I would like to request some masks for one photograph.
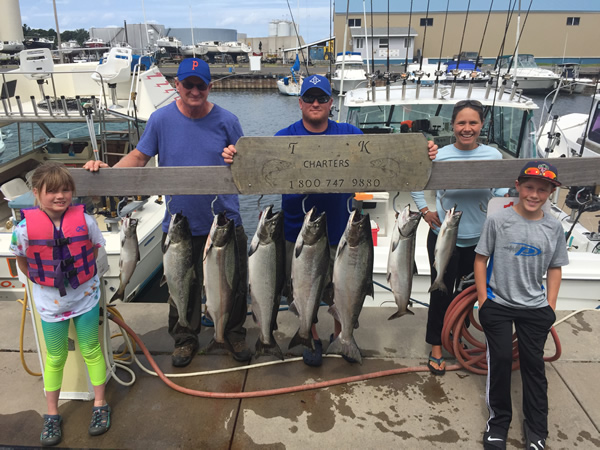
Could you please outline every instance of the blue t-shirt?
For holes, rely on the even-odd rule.
[[[335,194],[310,194],[305,202],[306,212],[315,206],[319,214],[325,210],[327,217],[328,237],[331,245],[337,245],[346,227],[349,216],[347,208],[347,200],[354,194]],[[284,213],[284,232],[286,241],[295,242],[301,229],[305,215],[302,208],[302,201],[306,194],[283,194],[282,199],[282,209]],[[320,133],[312,133],[304,127],[302,119],[277,132],[276,136],[328,135],[340,135],[363,134],[361,130],[351,124],[339,123],[329,120],[327,129]]]
[[[198,119],[191,119],[182,114],[177,107],[176,101],[155,111],[150,117],[144,132],[137,146],[139,151],[151,157],[158,155],[159,166],[212,166],[227,165],[222,158],[223,149],[229,145],[234,145],[243,134],[238,118],[233,114],[215,104],[212,109],[205,117]],[[208,235],[213,221],[211,210],[211,203],[215,197],[211,195],[174,195],[167,198],[168,206],[162,226],[164,232],[168,231],[170,219],[169,210],[172,214],[181,213],[188,218],[193,237]],[[233,219],[236,226],[242,225],[237,195],[219,195],[214,205],[215,214],[225,210],[228,218]]]

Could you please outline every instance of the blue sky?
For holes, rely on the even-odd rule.
[[[191,22],[197,28],[232,28],[251,37],[267,37],[270,20],[291,19],[287,0],[181,0],[171,3],[165,0],[56,0],[60,31],[82,28],[122,26],[125,19],[129,23],[144,23],[144,11],[147,23],[156,23],[171,27],[189,27]],[[330,36],[330,0],[289,0],[293,15],[306,42],[310,42]],[[33,28],[56,28],[52,0],[19,0],[22,22]],[[600,10],[600,0],[580,0],[568,2],[561,0],[534,0],[532,10],[562,10],[567,7],[572,11]],[[409,11],[411,0],[364,0],[368,13],[372,3],[374,12],[386,12],[388,3],[394,11]],[[445,11],[447,0],[430,0],[430,11]],[[489,10],[490,0],[471,0],[471,9]],[[469,0],[450,0],[450,10],[465,10]],[[363,12],[363,0],[350,0],[350,11]],[[427,0],[413,0],[413,11],[426,11]],[[345,13],[348,0],[337,0],[335,6],[337,13]],[[494,9],[506,10],[510,0],[494,0]],[[524,11],[529,5],[529,0],[521,0],[521,6]]]
[[[82,28],[118,26],[122,28],[124,19],[129,23],[144,23],[144,10],[147,22],[161,24],[167,27],[190,27],[190,19],[195,28],[232,28],[251,37],[261,37],[269,35],[269,21],[274,20],[290,20],[290,14],[286,0],[180,0],[172,3],[166,0],[56,0],[56,4],[60,31]],[[300,33],[307,42],[329,36],[329,28],[330,4],[328,0],[289,0],[293,16],[299,25]],[[19,0],[22,22],[32,28],[56,29],[52,0]]]

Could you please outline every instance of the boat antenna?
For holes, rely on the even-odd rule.
[[[335,58],[335,51],[332,52],[333,48],[332,41],[332,34],[333,14],[333,10],[332,6],[333,4],[333,0],[330,0],[330,8],[329,25],[330,31],[329,35],[328,48],[330,49],[329,56],[329,70],[330,78],[333,73],[333,68],[332,57]],[[331,115],[331,110],[330,113]]]
[[[373,0],[371,0],[370,16],[371,20],[371,58],[372,56],[371,62],[372,66],[371,73],[375,73],[374,60],[374,38],[373,17]]]
[[[390,61],[390,49],[389,45],[390,33],[390,9],[389,0],[388,0],[387,5],[387,38],[388,46],[386,54],[387,52],[387,61],[386,66],[387,64],[386,70],[388,75],[388,79],[387,84],[389,84]]]
[[[506,19],[505,28],[502,40],[493,69],[489,73],[489,77],[490,77],[486,86],[486,98],[489,98],[489,93],[494,83],[494,77],[496,80],[496,84],[495,88],[497,91],[501,77],[499,73],[501,57],[503,53],[509,26],[513,15],[517,0],[514,0],[514,4],[512,0],[508,0],[509,2]],[[505,85],[507,80],[511,76],[507,73],[503,77],[503,85]],[[493,128],[493,121],[492,126]]]
[[[490,7],[484,28],[483,34],[479,49],[477,55],[475,63],[475,67],[476,69],[479,62],[479,61],[483,45],[486,35],[490,17],[493,6],[494,0],[491,0]]]
[[[413,0],[411,0],[409,16],[408,32],[408,36],[409,44],[406,48],[405,62],[404,67],[404,71],[406,74],[407,70],[408,60],[408,55],[410,44],[410,38],[412,14]]]
[[[427,3],[426,15],[425,22],[424,33],[422,45],[421,50],[420,60],[419,71],[423,70],[422,69],[423,63],[423,58],[424,48],[426,40],[426,37],[428,25],[428,17],[430,2],[430,0],[428,0]]]
[[[192,43],[191,42],[192,48],[192,53],[194,59],[196,56],[196,49],[195,45],[194,34],[192,18],[192,9],[191,4],[189,4],[190,22],[191,39]]]
[[[466,31],[467,24],[469,15],[470,7],[471,0],[468,1],[465,19],[461,41],[459,49],[458,57],[455,68],[452,72],[454,76],[451,92],[451,97],[453,99],[456,85],[457,77],[460,72],[458,68],[460,66],[462,49],[463,48],[464,38]]]
[[[365,42],[367,65],[366,63],[367,71],[367,75],[370,73],[369,64],[368,35],[367,30],[366,15],[366,11],[365,0],[363,0],[363,16],[364,24],[365,38]]]
[[[440,52],[438,60],[437,70],[435,72],[436,78],[434,82],[434,92],[433,97],[437,99],[437,95],[439,84],[439,78],[443,73],[441,70],[441,63],[443,46],[445,35],[447,21],[449,6],[449,0],[447,0],[447,4],[444,23],[442,36],[440,44]]]
[[[494,67],[493,72],[500,68],[499,67],[500,63],[500,59],[503,53],[509,26],[512,19],[512,14],[514,13],[514,9],[516,5],[516,0],[509,0],[509,7],[507,10],[507,15],[503,37],[499,50]],[[512,7],[511,5],[512,2]]]
[[[408,31],[407,39],[408,41],[408,45],[406,45],[406,52],[405,57],[404,72],[400,76],[402,80],[402,99],[404,99],[406,94],[406,88],[408,76],[408,54],[410,46],[411,40],[411,26],[412,16],[413,0],[411,0],[409,16]]]
[[[289,0],[286,0],[294,28],[295,33],[297,38],[297,52],[301,49],[301,45],[297,27],[293,15],[289,2]],[[300,51],[305,67],[307,75],[309,75],[309,73],[308,64],[303,51]]]
[[[530,0],[530,2],[525,18],[523,25],[518,32],[518,36],[516,42],[515,48],[513,52],[513,57],[509,64],[508,70],[507,73],[509,72],[514,62],[515,68],[515,85],[519,85],[516,82],[516,71],[518,67],[518,62],[514,60],[518,58],[518,53],[517,55],[519,43],[523,33],[528,17],[532,4],[532,0]]]
[[[344,70],[345,66],[346,54],[347,36],[348,26],[349,6],[350,0],[347,0],[347,4],[345,21],[344,34],[344,41],[342,53],[342,64],[341,71],[340,90],[338,96],[338,122],[339,120],[339,116],[341,113],[342,103],[342,99],[344,96],[343,86],[344,80]]]
[[[476,76],[477,68],[479,64],[480,56],[485,38],[493,5],[493,0],[491,0],[490,7],[484,28],[483,34],[480,45],[475,62],[469,85],[469,93],[468,97],[470,97],[470,92],[472,88],[473,83]]]

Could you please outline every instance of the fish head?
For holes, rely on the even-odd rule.
[[[446,212],[445,222],[447,222],[447,226],[450,227],[458,227],[462,215],[462,211],[457,211],[456,209],[457,205],[455,204],[451,209]]]
[[[422,216],[420,212],[410,210],[410,204],[408,204],[402,211],[397,219],[396,223],[399,231],[402,236],[406,238],[412,236],[416,231],[419,223]]]
[[[317,242],[321,237],[327,233],[327,221],[325,211],[318,215],[316,207],[314,207],[306,213],[300,234],[305,244],[311,245]]]
[[[369,239],[372,243],[372,234],[369,214],[361,214],[359,210],[354,209],[350,215],[345,232],[345,238],[348,245],[352,247],[356,247],[362,242]]]
[[[225,210],[215,215],[212,226],[210,232],[210,238],[213,245],[217,247],[221,247],[225,245],[232,239],[235,237],[234,222],[232,219],[227,218]]]
[[[191,232],[188,221],[187,217],[180,213],[175,213],[171,218],[171,219],[168,231],[168,237],[169,241],[177,243],[185,240],[191,238]]]
[[[283,232],[283,212],[281,211],[274,213],[273,210],[273,205],[269,205],[262,211],[260,215],[256,233],[261,243],[266,244],[271,242]]]

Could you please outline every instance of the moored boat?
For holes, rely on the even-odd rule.
[[[367,82],[367,76],[360,52],[346,52],[344,55],[341,51],[336,57],[335,68],[334,72],[331,77],[332,89],[337,92],[345,92],[356,88],[360,86],[365,87]]]
[[[278,88],[279,92],[284,95],[295,96],[299,96],[300,94],[303,78],[299,71],[300,71],[300,64],[298,55],[297,53],[294,65],[290,69],[291,75],[289,76],[279,78],[276,83]]]
[[[86,48],[102,48],[107,47],[107,45],[102,38],[90,38],[83,42],[85,43],[82,45]]]
[[[172,36],[167,36],[165,37],[161,37],[157,39],[156,43],[160,50],[160,51],[170,55],[178,54],[182,45],[180,40]]]
[[[44,48],[51,49],[54,45],[54,41],[43,37],[34,36],[32,37],[26,38],[23,42],[25,49],[33,49]]]
[[[501,75],[505,74],[508,72],[513,75],[513,82],[516,81],[518,88],[525,92],[549,92],[558,86],[560,76],[550,70],[539,68],[533,55],[529,54],[519,54],[517,57],[517,63],[516,68],[513,60],[513,56],[508,55],[502,56],[499,60],[499,70]]]
[[[18,53],[24,49],[25,48],[23,42],[10,40],[5,40],[7,41],[0,41],[0,53],[13,54]]]
[[[8,87],[8,96],[3,101],[6,107],[0,111],[0,126],[6,135],[3,140],[6,148],[0,159],[0,190],[4,194],[1,202],[0,257],[4,262],[0,264],[0,300],[14,300],[23,296],[23,285],[18,277],[15,258],[8,250],[13,227],[21,219],[21,209],[33,206],[33,197],[28,183],[31,172],[45,160],[59,161],[71,167],[81,167],[86,161],[99,157],[112,165],[137,144],[145,123],[152,112],[173,100],[174,91],[155,65],[144,71],[132,71],[129,59],[117,67],[112,65],[110,57],[101,73],[97,62],[65,64],[54,64],[48,49],[22,51],[20,68],[3,73],[4,81]],[[160,268],[162,257],[160,245],[164,206],[155,195],[143,198],[103,199],[82,198],[78,199],[97,220],[106,240],[105,253],[99,257],[99,267],[106,271],[103,284],[107,296],[119,287],[120,223],[119,216],[130,214],[139,221],[137,232],[140,244],[141,259],[126,290],[125,298],[133,298]],[[109,93],[108,81],[114,86],[114,96]],[[135,87],[137,96],[132,96],[131,85]]]

